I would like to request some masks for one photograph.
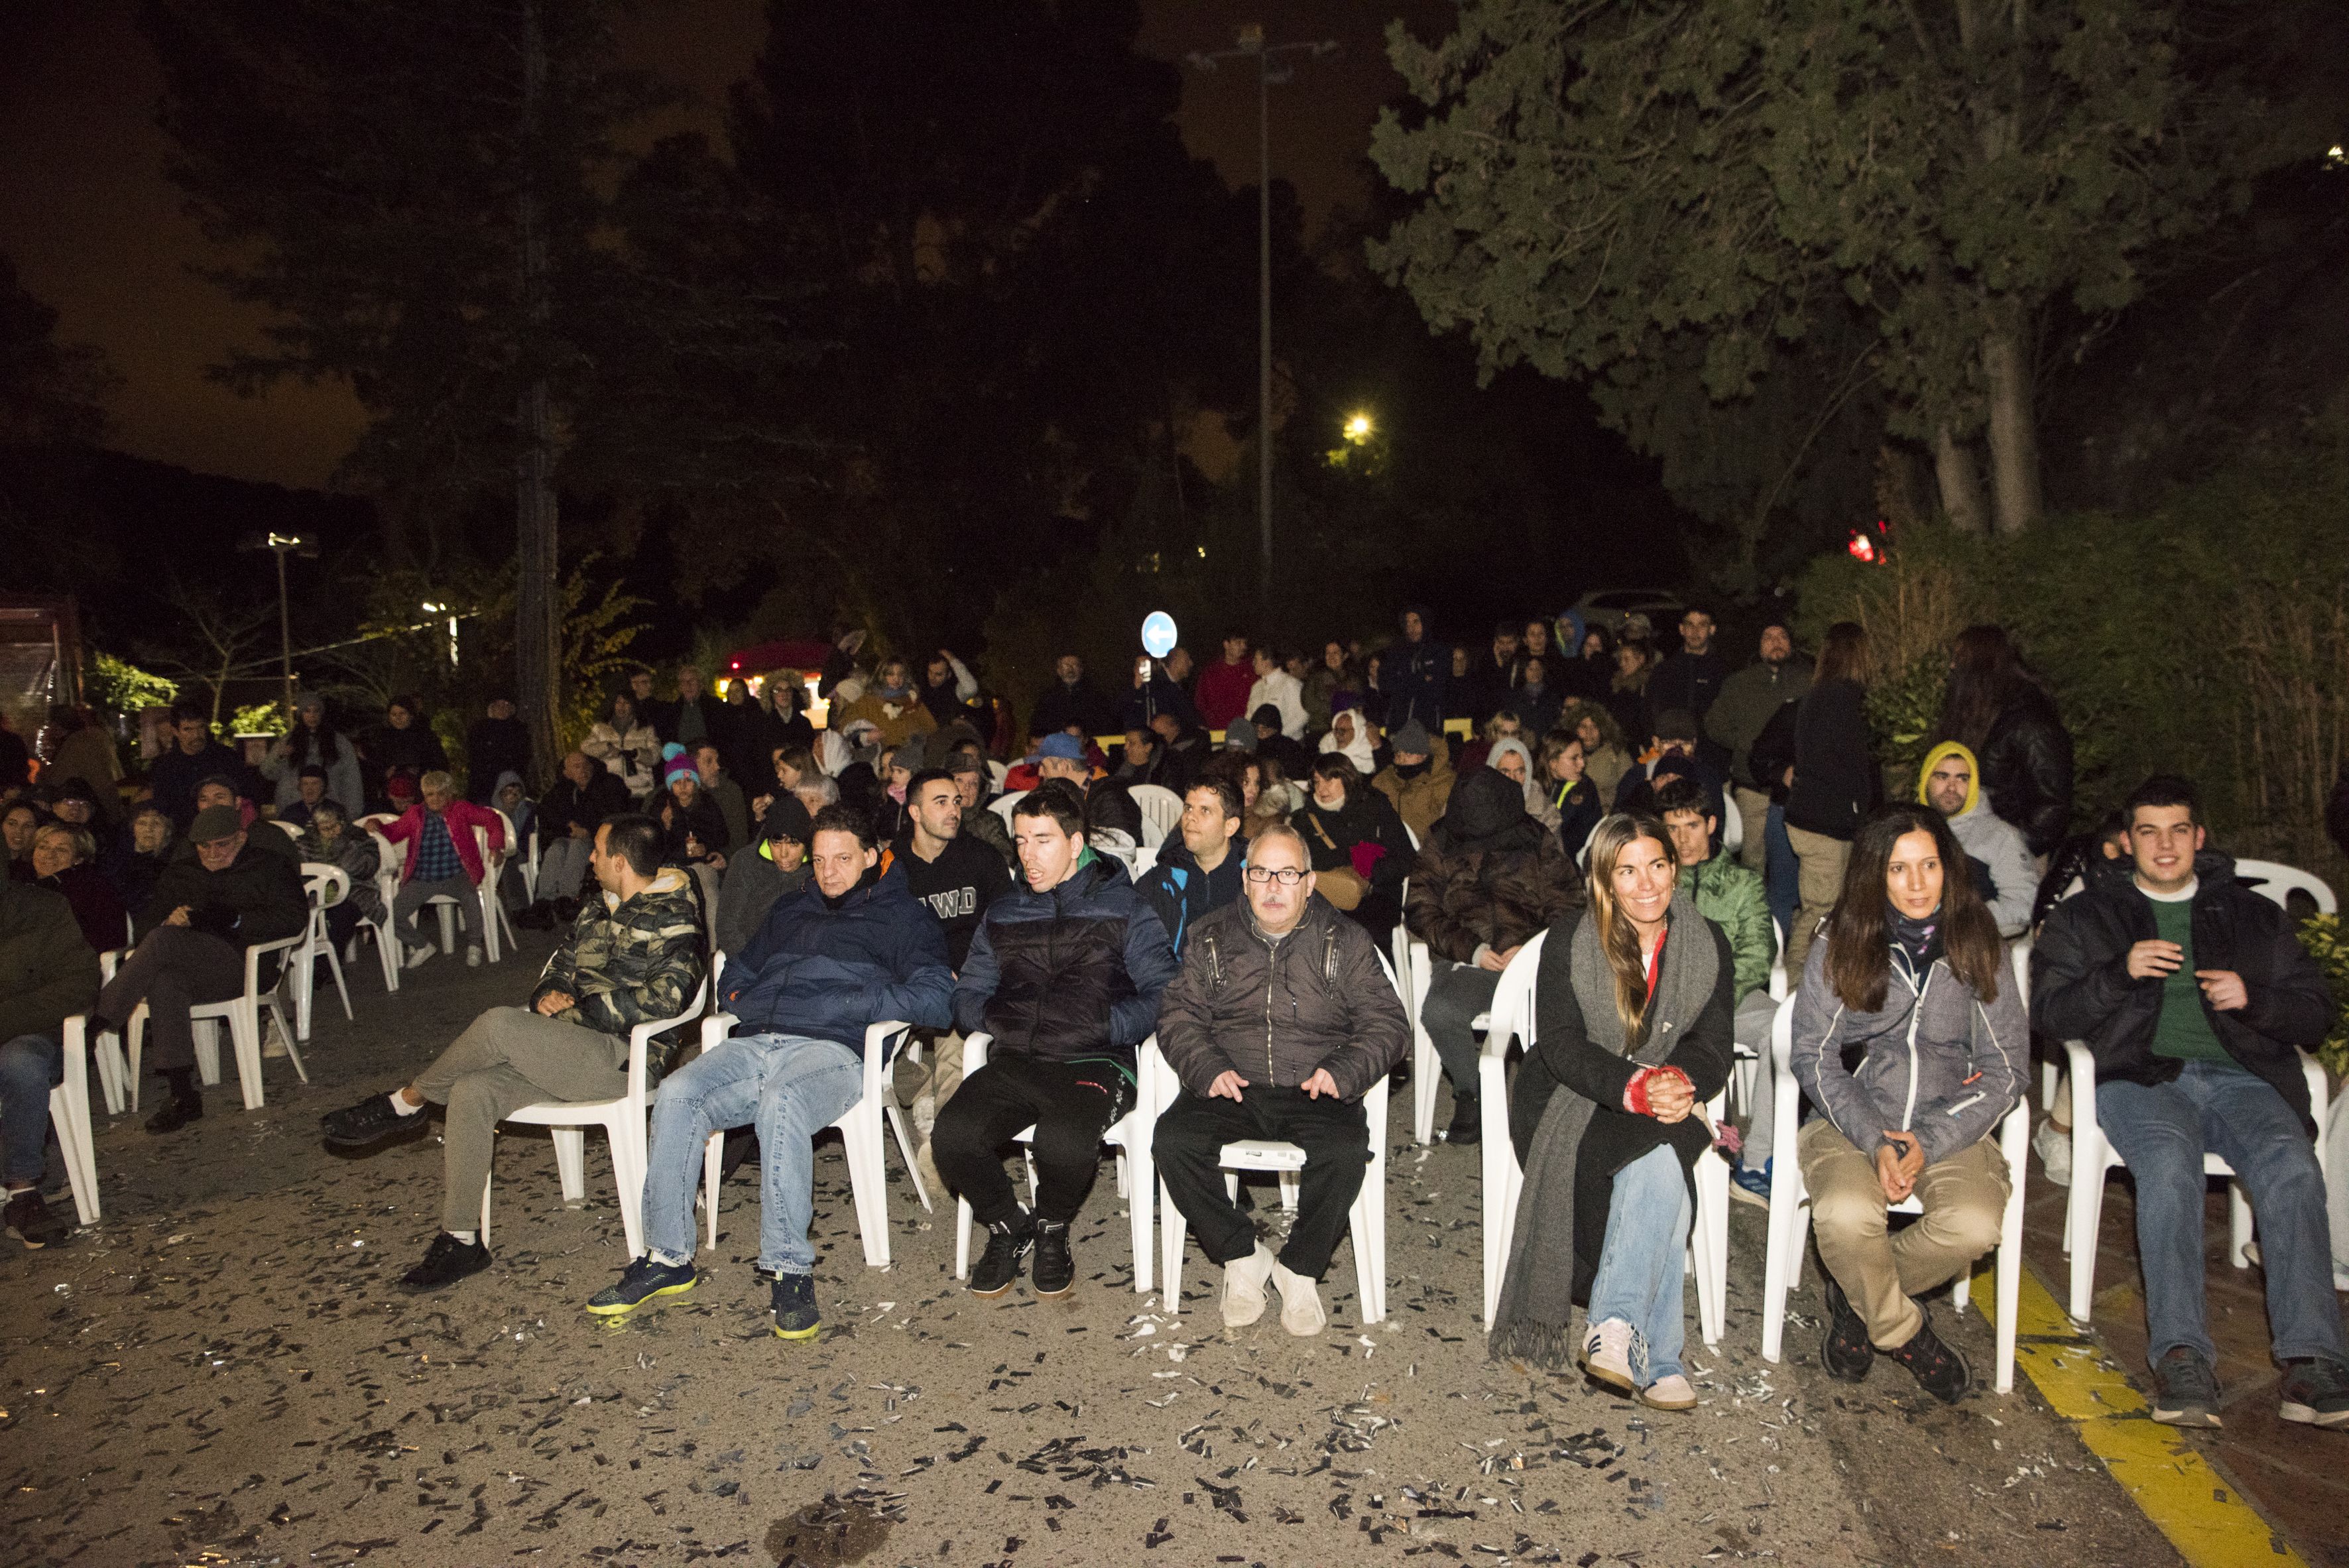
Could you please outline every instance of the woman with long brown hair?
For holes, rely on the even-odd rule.
[[[1840,622],[1828,628],[1810,689],[1800,701],[1795,719],[1795,758],[1784,816],[1788,837],[1799,864],[1799,908],[1786,944],[1789,969],[1799,971],[1818,926],[1843,890],[1852,839],[1863,816],[1881,798],[1882,781],[1873,756],[1865,711],[1865,684],[1871,669],[1868,634],[1857,623]]]
[[[1668,830],[1646,812],[1607,816],[1589,836],[1588,908],[1564,916],[1546,934],[1537,979],[1536,1032],[1511,1097],[1511,1137],[1526,1174],[1492,1337],[1493,1353],[1556,1368],[1575,1358],[1590,1377],[1661,1409],[1688,1410],[1696,1399],[1678,1358],[1684,1334],[1682,1263],[1694,1210],[1692,1169],[1713,1138],[1702,1107],[1724,1084],[1733,1057],[1733,959],[1724,936],[1678,888],[1678,862]],[[1587,1324],[1578,1342],[1568,1336],[1573,1302],[1588,1302]]]
[[[2049,856],[2066,836],[2074,792],[2073,741],[2044,685],[2023,663],[2017,648],[2002,626],[1984,624],[1967,627],[1954,641],[1940,717],[1930,738],[1933,743],[1953,741],[1965,746],[1979,758],[1981,788],[1995,814],[2018,827],[2033,856]]]
[[[1997,931],[1943,817],[1929,807],[1900,803],[1873,811],[1857,830],[1841,893],[1804,969],[1792,1021],[1792,1072],[1816,1114],[1803,1128],[1796,1144],[1824,1270],[1828,1324],[1823,1362],[1835,1377],[1859,1382],[1879,1352],[1902,1364],[1935,1397],[1954,1403],[1970,1383],[1965,1361],[1933,1333],[1929,1313],[1914,1298],[1946,1284],[1997,1243],[2012,1179],[1992,1132],[2022,1091],[2030,1050],[2025,1001],[2008,970]],[[1895,1236],[1888,1233],[1887,1210],[1915,1194],[1924,1214]]]

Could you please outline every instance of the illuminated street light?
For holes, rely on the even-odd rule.
[[[1347,419],[1343,428],[1343,433],[1346,439],[1352,444],[1361,445],[1366,442],[1374,432],[1375,427],[1372,418],[1366,412],[1357,412]]]
[[[450,659],[452,670],[459,665],[459,617],[452,606],[432,602],[423,602],[420,607],[425,613],[439,615],[447,614],[447,632]]]

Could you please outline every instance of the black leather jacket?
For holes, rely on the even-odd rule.
[[[1981,785],[1995,813],[2020,829],[2033,855],[2052,854],[2067,833],[2074,791],[2074,753],[2072,738],[2058,717],[2052,702],[2035,687],[2024,686],[1992,722],[1980,752]]]

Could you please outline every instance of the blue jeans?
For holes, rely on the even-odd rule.
[[[711,1132],[746,1124],[755,1124],[761,1141],[761,1207],[759,1267],[773,1274],[810,1274],[818,1256],[807,1239],[812,1210],[812,1137],[841,1118],[863,1095],[863,1066],[859,1052],[838,1042],[792,1035],[767,1034],[730,1038],[663,1080],[653,1108],[644,1206],[644,1235],[647,1248],[663,1262],[679,1264],[691,1260],[697,1237],[692,1199],[701,1176],[706,1141]]]
[[[2096,1087],[2097,1115],[2106,1137],[2126,1162],[2137,1186],[2136,1223],[2146,1289],[2151,1361],[2182,1345],[2215,1365],[2217,1353],[2206,1327],[2204,1268],[2205,1151],[2220,1155],[2244,1182],[2258,1222],[2273,1353],[2280,1359],[2316,1357],[2349,1359],[2332,1279],[2325,1194],[2313,1145],[2282,1097],[2261,1078],[2231,1065],[2188,1062],[2178,1079],[2159,1087],[2106,1080]]]
[[[1765,901],[1782,933],[1791,934],[1799,905],[1799,862],[1785,830],[1783,804],[1774,803],[1768,808],[1764,835],[1765,879]]]
[[[1633,1375],[1642,1387],[1683,1370],[1680,1358],[1684,1341],[1683,1267],[1692,1218],[1686,1179],[1674,1150],[1659,1146],[1615,1173],[1600,1261],[1589,1292],[1588,1320],[1594,1326],[1612,1318],[1627,1321],[1635,1331]]]
[[[37,1184],[44,1174],[49,1117],[49,1090],[62,1080],[62,1047],[44,1036],[27,1034],[0,1044],[0,1179],[17,1185]]]

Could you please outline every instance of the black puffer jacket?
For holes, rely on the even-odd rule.
[[[2158,934],[2151,905],[2133,882],[2134,863],[2125,859],[2095,864],[2081,892],[2054,907],[2032,952],[2032,1026],[2051,1040],[2082,1039],[2091,1048],[2100,1078],[2158,1085],[2178,1078],[2182,1064],[2151,1051],[2165,992],[2160,978],[2133,979],[2127,973],[2128,949]],[[2207,850],[2196,857],[2197,891],[2192,902],[2193,963],[2197,969],[2233,970],[2244,981],[2249,1005],[2228,1012],[2203,1007],[2220,1045],[2236,1062],[2276,1088],[2312,1136],[2316,1135],[2298,1047],[2312,1047],[2325,1037],[2334,1008],[2323,972],[2298,941],[2284,910],[2237,881],[2232,858]]]
[[[1318,896],[1309,899],[1298,926],[1277,944],[1263,935],[1245,901],[1220,908],[1202,921],[1189,942],[1182,971],[1164,992],[1157,1026],[1161,1050],[1187,1091],[1202,1097],[1221,1072],[1236,1069],[1248,1083],[1294,1088],[1326,1066],[1343,1099],[1357,1099],[1404,1058],[1410,1041],[1409,1023],[1369,934]]]
[[[1979,752],[1982,788],[1996,815],[2018,827],[2033,856],[2052,853],[2066,835],[2074,794],[2074,750],[2072,739],[2050,699],[2034,686],[2024,685],[1992,722]]]
[[[1518,946],[1586,903],[1581,874],[1556,835],[1545,831],[1525,810],[1523,788],[1495,770],[1479,768],[1462,779],[1422,849],[1408,891],[1407,924],[1439,960],[1472,963],[1480,945],[1500,954]]]
[[[966,1035],[984,1031],[994,1037],[994,1048],[1057,1061],[1108,1057],[1131,1072],[1136,1048],[1154,1028],[1161,993],[1177,971],[1170,943],[1156,915],[1114,860],[1088,850],[1074,874],[1046,892],[1020,887],[989,903],[962,966],[953,997],[954,1026]]]

